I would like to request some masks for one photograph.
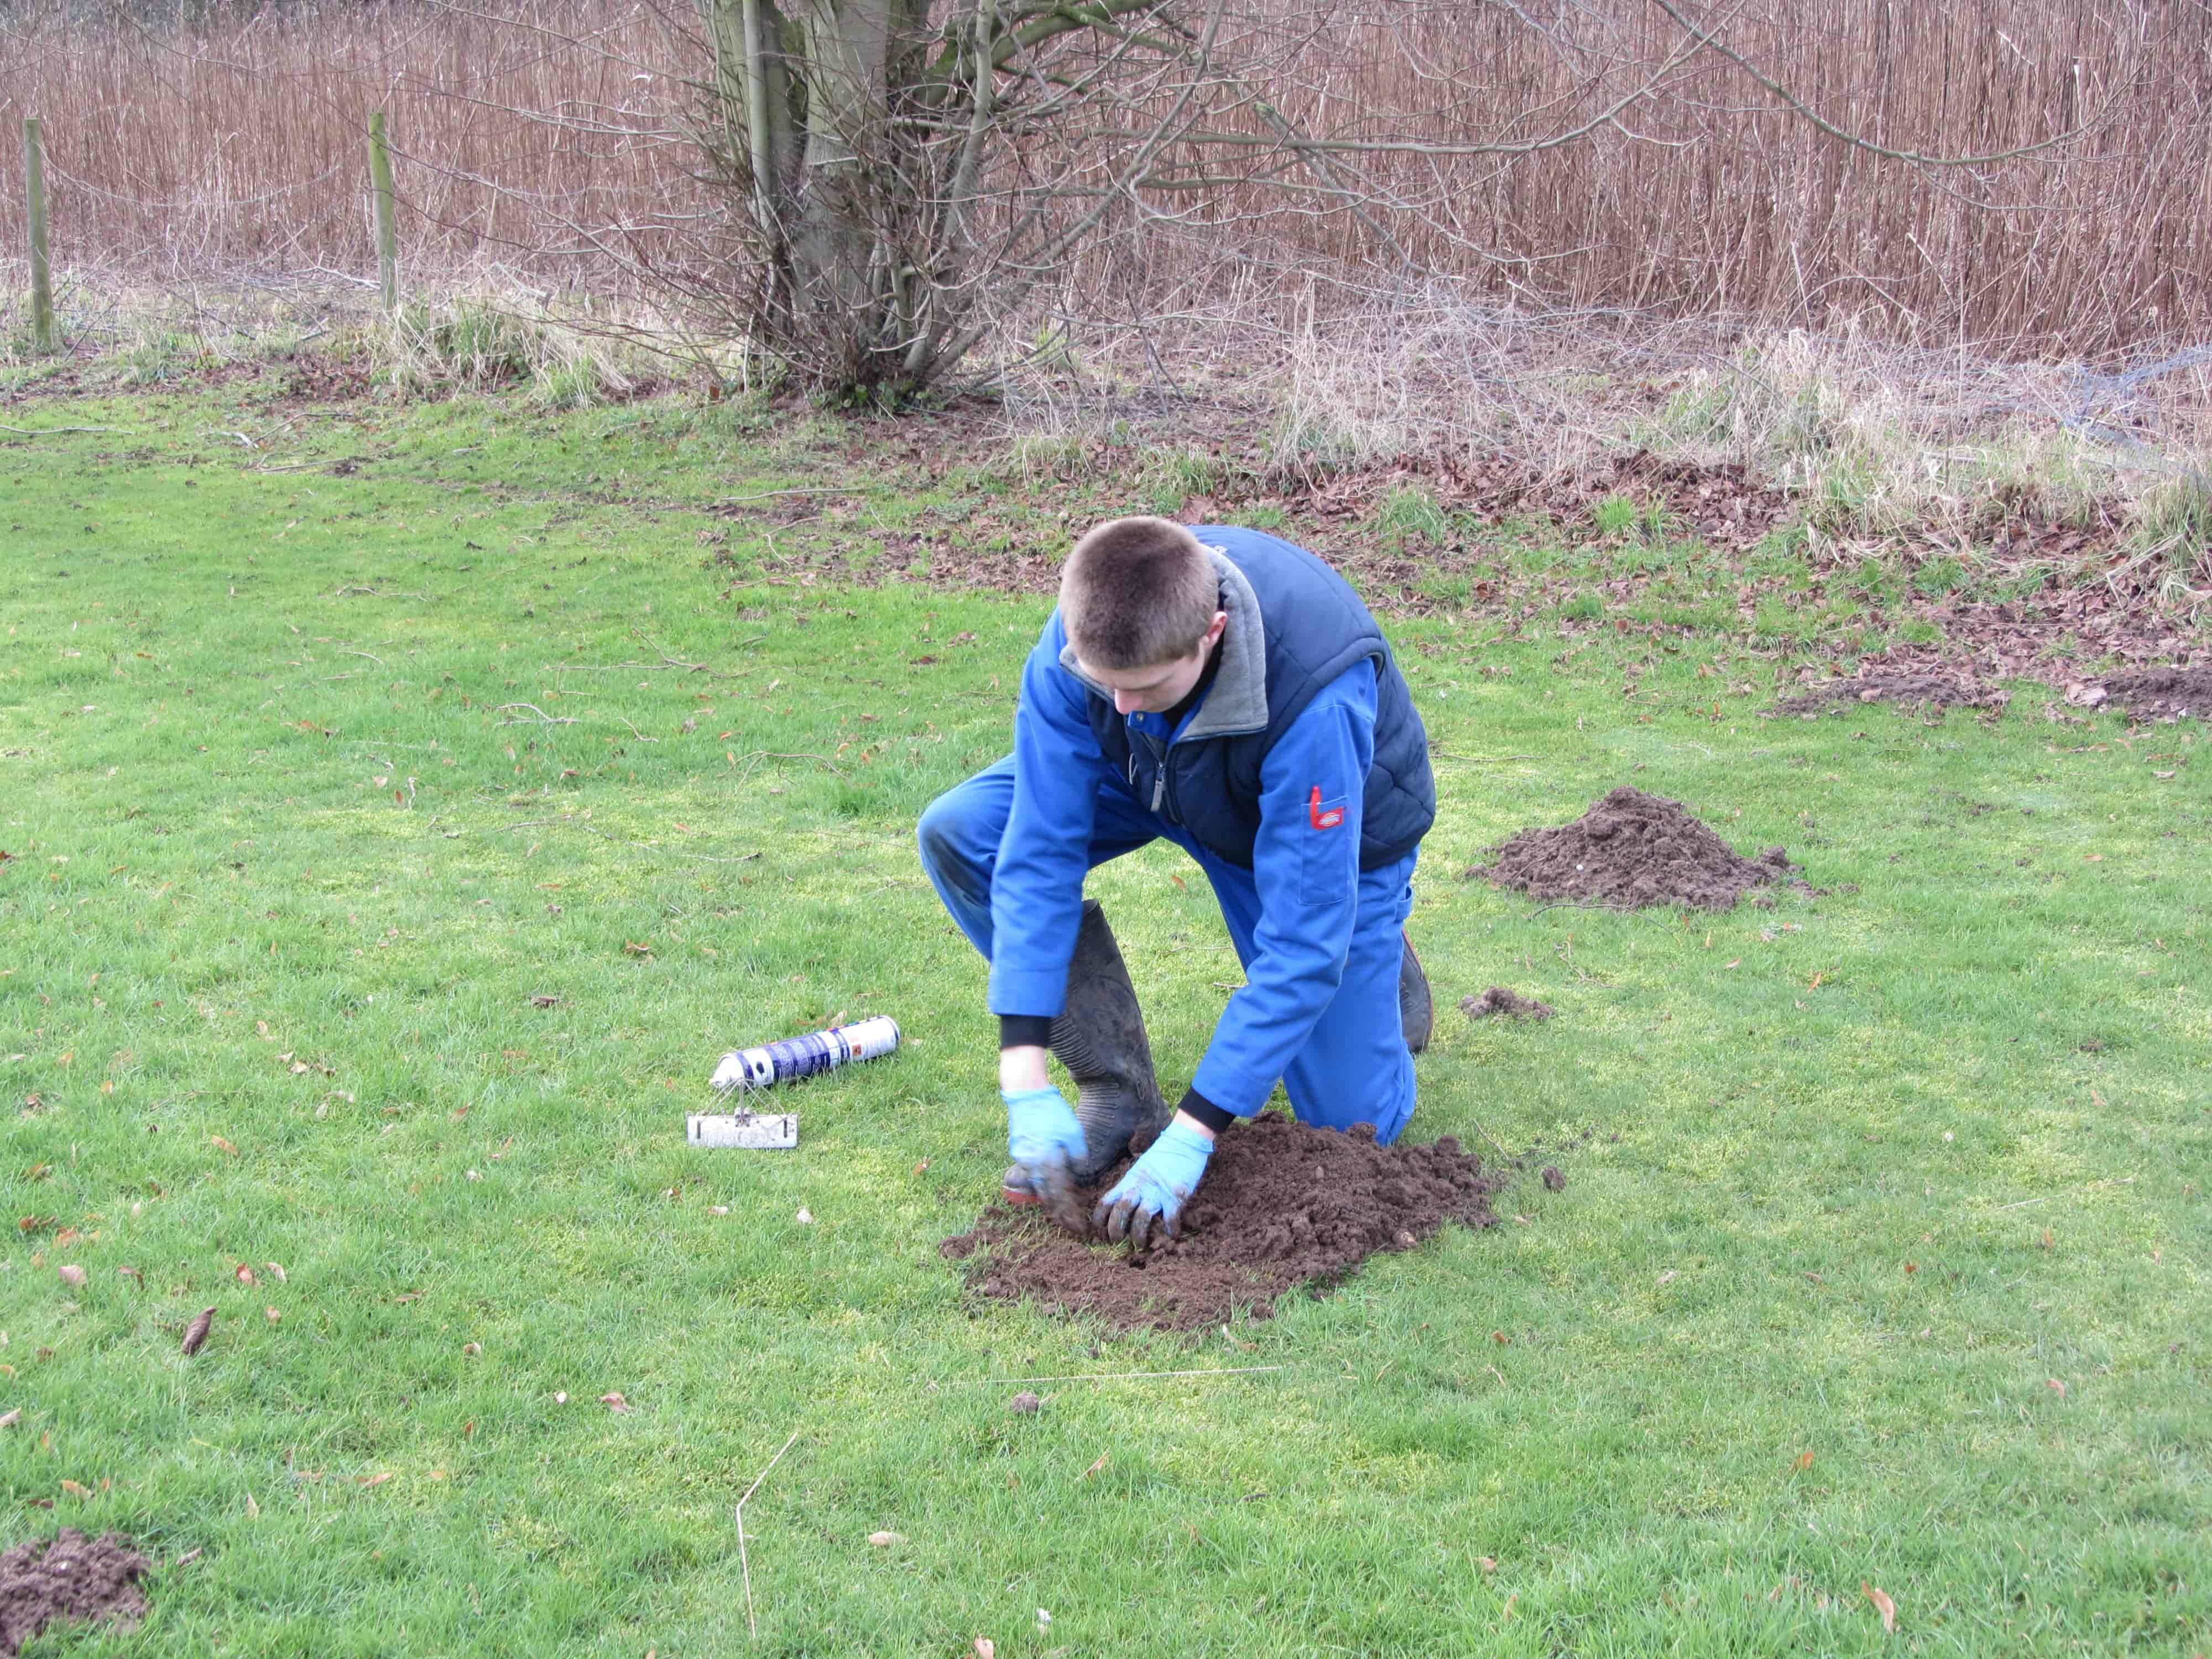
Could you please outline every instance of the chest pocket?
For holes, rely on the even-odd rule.
[[[1352,896],[1354,885],[1358,837],[1347,822],[1348,796],[1325,802],[1317,786],[1309,798],[1306,824],[1302,831],[1301,897],[1304,903],[1315,906],[1343,902]]]

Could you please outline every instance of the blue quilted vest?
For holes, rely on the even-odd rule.
[[[1170,744],[1133,733],[1104,689],[1079,673],[1072,646],[1061,652],[1061,665],[1089,689],[1088,715],[1102,750],[1139,802],[1184,829],[1206,848],[1234,865],[1251,868],[1258,823],[1262,761],[1321,689],[1357,663],[1371,659],[1377,664],[1378,702],[1373,758],[1364,791],[1359,868],[1371,871],[1412,853],[1435,819],[1436,794],[1424,728],[1382,630],[1349,585],[1314,554],[1279,538],[1236,526],[1192,526],[1215,556],[1228,622],[1215,680],[1194,716]]]

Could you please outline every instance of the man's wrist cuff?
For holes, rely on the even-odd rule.
[[[1001,1050],[1018,1047],[1048,1047],[1053,1018],[1048,1016],[1001,1014],[999,1018]]]
[[[1236,1115],[1218,1106],[1193,1088],[1187,1091],[1177,1109],[1188,1115],[1211,1132],[1218,1135],[1236,1121]]]

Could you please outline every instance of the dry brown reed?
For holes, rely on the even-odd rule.
[[[2091,355],[2203,333],[2212,322],[2212,86],[2198,70],[2212,49],[2212,9],[2140,0],[1829,0],[1715,15],[1720,40],[1785,94],[1687,32],[1663,0],[1473,6],[1458,0],[1260,0],[1237,27],[1272,70],[1267,94],[1292,124],[1333,149],[1289,155],[1245,111],[1225,116],[1218,139],[1163,159],[1146,204],[1177,234],[1122,235],[1089,285],[1139,312],[1224,247],[1265,243],[1276,271],[1415,268],[1527,306],[1730,318],[2032,356]],[[179,280],[239,271],[367,270],[365,115],[386,107],[398,151],[405,258],[418,271],[497,262],[544,280],[605,290],[662,232],[708,206],[679,120],[703,61],[690,6],[629,0],[296,8],[181,33],[18,6],[0,15],[0,121],[47,118],[58,257]],[[2072,142],[1976,167],[1918,166],[1831,134],[1786,99],[1875,145],[1948,157],[2002,155],[2073,131]],[[0,246],[21,237],[21,179],[0,161]],[[1193,175],[1245,179],[1211,192],[1176,187]]]

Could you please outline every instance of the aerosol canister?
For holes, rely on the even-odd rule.
[[[875,1016],[857,1023],[732,1052],[723,1056],[711,1078],[712,1087],[721,1092],[757,1090],[803,1079],[854,1061],[873,1059],[893,1053],[902,1036],[896,1022],[887,1016]]]

